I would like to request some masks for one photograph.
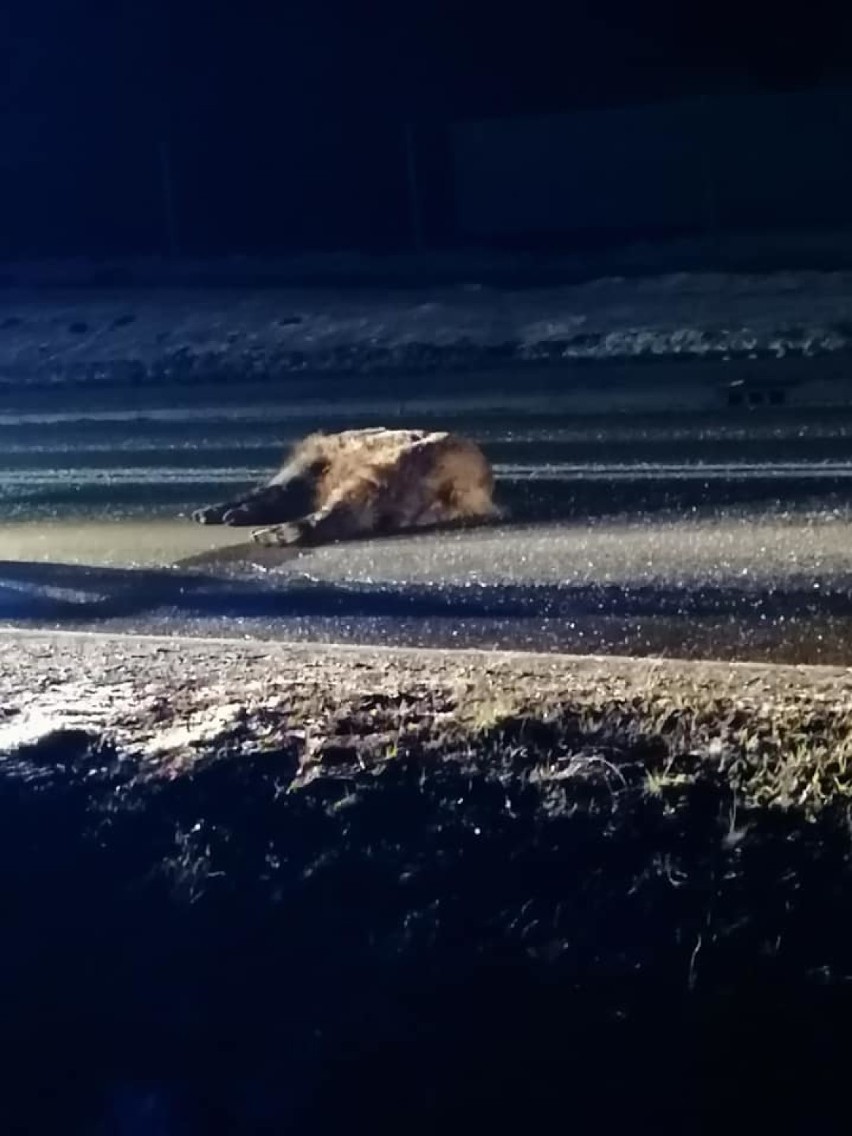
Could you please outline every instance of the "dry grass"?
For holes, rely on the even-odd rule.
[[[617,772],[633,786],[639,768],[645,792],[656,795],[682,793],[700,778],[723,779],[744,808],[800,809],[811,816],[852,796],[852,676],[847,670],[522,655],[340,649],[313,645],[288,646],[93,637],[6,635],[0,658],[0,745],[29,724],[47,729],[84,725],[150,757],[151,772],[173,774],[222,751],[265,752],[295,743],[300,747],[303,779],[332,764],[366,769],[416,750],[439,756],[509,752],[535,769],[535,777],[566,776],[566,762],[596,770],[618,794]]]
[[[105,1021],[101,1051],[84,1047],[87,1076],[113,1061],[116,1019],[126,1023],[125,1045],[157,1058],[166,1077],[190,1054],[199,1086],[215,1089],[238,1057],[250,1073],[276,1055],[283,1117],[301,1088],[338,1106],[341,1113],[308,1129],[338,1131],[356,1116],[346,1092],[319,1093],[292,1055],[307,1054],[328,1069],[357,1035],[366,1054],[352,1081],[368,1090],[365,1120],[393,1085],[404,1084],[392,1132],[409,1122],[415,1090],[399,1080],[440,1054],[449,1070],[474,1060],[469,1082],[485,1086],[481,1106],[503,1117],[494,1084],[526,1083],[541,1059],[564,1109],[566,1068],[589,1108],[596,1126],[615,1070],[632,1077],[624,1120],[635,1122],[637,1088],[657,1086],[662,1051],[674,1086],[692,1084],[698,1068],[707,1076],[695,1093],[703,1117],[719,1093],[719,1074],[733,1067],[765,1102],[767,1084],[804,1084],[812,1119],[814,1072],[793,1052],[798,1039],[819,1039],[817,1064],[824,1075],[826,1032],[845,1038],[852,943],[842,918],[852,886],[849,832],[852,677],[847,671],[317,647],[88,636],[0,636],[0,752],[0,848],[10,929],[0,946],[9,1047],[37,1023],[34,1056],[21,1066],[57,1068],[79,1049],[79,1021]],[[444,1083],[447,1116],[464,1115]],[[650,1114],[659,1128],[660,1093],[653,1090]],[[733,1037],[748,1062],[730,1062]],[[441,1076],[416,1091],[442,1092]],[[178,1039],[163,1057],[163,1037]]]

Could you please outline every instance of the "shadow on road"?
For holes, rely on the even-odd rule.
[[[676,520],[717,517],[720,513],[747,511],[764,514],[775,509],[788,513],[804,510],[846,508],[852,505],[852,482],[829,475],[804,479],[791,477],[741,478],[732,475],[729,480],[713,479],[706,482],[698,479],[646,478],[634,480],[564,480],[542,477],[498,483],[495,497],[508,511],[507,523],[518,524],[629,517],[634,520],[670,514]]]
[[[699,618],[734,619],[758,625],[791,618],[824,619],[852,617],[852,596],[848,591],[814,590],[813,586],[781,590],[747,584],[723,586],[535,585],[349,583],[344,584],[316,581],[296,576],[240,576],[188,570],[97,567],[37,562],[0,561],[0,620],[29,623],[103,621],[166,611],[176,618],[317,619],[495,620],[530,619],[564,621],[585,617],[601,619]],[[287,550],[265,550],[267,563],[301,555]]]

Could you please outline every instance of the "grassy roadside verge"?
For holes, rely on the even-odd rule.
[[[574,1125],[593,1123],[616,1070],[621,1100],[606,1100],[607,1118],[624,1120],[645,1106],[659,1119],[721,1121],[745,1092],[790,1115],[795,1093],[773,1100],[770,1081],[804,1077],[812,1121],[837,1073],[826,1048],[847,1019],[844,989],[852,968],[847,759],[852,731],[852,673],[842,670],[404,651],[5,633],[0,642],[0,865],[7,930],[0,947],[5,1041],[15,1041],[16,1062],[74,1069],[74,1115],[100,1115],[113,1085],[132,1075],[160,1086],[174,1109],[189,1108],[197,1131],[212,1131],[198,1111],[214,1105],[240,1131],[265,1131],[257,1110],[300,1131],[366,1118],[379,1130],[453,1124],[473,1099],[482,1124],[515,1115],[534,1122],[569,1093]],[[74,1044],[83,1022],[88,1040],[82,1055]]]

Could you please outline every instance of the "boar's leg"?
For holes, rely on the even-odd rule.
[[[372,534],[376,531],[374,510],[371,504],[352,500],[348,494],[341,494],[330,501],[321,509],[307,515],[292,523],[255,530],[252,534],[252,539],[261,544],[269,546],[302,545],[315,545]]]
[[[235,518],[238,512],[251,507],[254,497],[259,491],[255,490],[243,497],[198,509],[192,512],[192,520],[202,524],[231,524],[236,523]]]
[[[273,481],[253,490],[241,497],[225,503],[197,510],[192,514],[193,519],[203,524],[223,524],[236,526],[287,522],[304,515],[312,506],[312,486],[307,478],[296,476],[285,479],[277,475]]]

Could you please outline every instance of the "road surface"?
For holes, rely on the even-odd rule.
[[[499,497],[511,510],[510,522],[495,528],[352,543],[300,552],[253,549],[245,531],[194,526],[187,513],[272,469],[284,444],[313,424],[281,406],[237,406],[220,391],[197,392],[194,406],[142,405],[138,391],[108,407],[8,406],[0,415],[0,624],[431,645],[460,645],[852,665],[852,416],[787,410],[667,417],[438,414],[433,422],[477,436],[496,466]]]

